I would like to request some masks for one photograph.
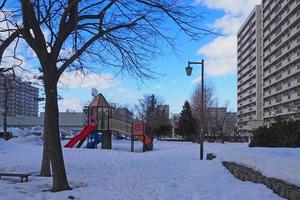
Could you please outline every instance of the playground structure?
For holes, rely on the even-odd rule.
[[[101,143],[101,149],[112,149],[112,133],[114,132],[123,134],[131,137],[131,151],[134,152],[134,144],[135,138],[143,143],[143,151],[149,150],[153,150],[153,141],[152,137],[145,134],[145,127],[143,122],[137,121],[130,123],[115,119],[112,118],[112,113],[114,108],[108,103],[102,94],[97,94],[99,95],[95,96],[91,104],[84,110],[85,116],[85,122],[82,131],[71,139],[69,141],[64,147],[71,148],[75,147],[80,148],[86,139],[87,141],[86,148],[97,148],[98,143]]]

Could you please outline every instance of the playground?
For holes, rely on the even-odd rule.
[[[83,117],[85,118],[82,131],[77,134],[64,145],[64,147],[69,148],[79,148],[83,146],[89,149],[94,149],[98,148],[98,145],[101,145],[101,149],[112,149],[112,137],[113,133],[119,133],[123,135],[126,135],[131,138],[131,151],[134,152],[134,146],[135,140],[139,140],[143,144],[142,148],[143,152],[153,150],[153,140],[152,136],[148,135],[145,130],[145,125],[142,121],[136,120],[131,123],[126,122],[112,118],[112,112],[114,108],[110,105],[102,94],[93,95],[95,96],[89,106],[84,109],[85,116]]]

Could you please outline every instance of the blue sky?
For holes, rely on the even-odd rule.
[[[63,80],[64,85],[60,86],[59,93],[64,99],[59,102],[60,111],[64,111],[67,109],[81,111],[84,104],[91,100],[91,88],[96,87],[100,92],[104,94],[109,101],[125,105],[132,106],[136,103],[138,98],[150,93],[157,94],[163,98],[165,103],[170,105],[170,109],[172,113],[180,112],[184,101],[190,99],[192,92],[196,85],[200,72],[199,66],[194,66],[193,74],[191,77],[187,77],[184,70],[188,60],[197,61],[205,58],[206,73],[205,78],[215,87],[215,96],[218,98],[221,105],[229,101],[229,110],[236,112],[236,33],[245,18],[259,1],[255,0],[197,0],[194,2],[198,12],[205,11],[205,24],[223,34],[220,36],[208,36],[198,41],[191,41],[187,36],[180,36],[177,42],[178,54],[168,54],[162,55],[151,63],[151,67],[161,75],[156,77],[156,79],[148,81],[142,84],[127,75],[121,75],[112,80],[113,75],[108,73],[101,76],[95,75],[89,75],[83,78],[81,82],[70,73]]]

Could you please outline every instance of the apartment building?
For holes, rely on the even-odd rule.
[[[238,103],[237,101],[238,119],[238,126],[241,133],[247,134],[248,131],[259,126],[262,122],[262,56],[262,52],[261,50],[262,46],[261,31],[262,27],[261,20],[261,6],[257,5],[252,11],[249,16],[239,30],[237,38],[238,44],[237,55],[238,63],[237,70],[238,84],[237,95]]]
[[[263,95],[263,118],[265,123],[272,121],[277,116],[294,119],[300,119],[300,0],[263,0],[262,4],[263,22]]]
[[[157,115],[159,115],[164,117],[168,119],[169,119],[170,113],[170,109],[169,105],[158,105],[157,108]]]
[[[16,77],[13,78],[11,75],[6,75],[6,77],[3,76],[5,75],[0,75],[0,109],[2,113],[4,109],[4,101],[6,92],[5,79],[5,77],[7,81],[8,97],[8,116],[38,116],[38,92],[39,94],[38,88],[32,86],[29,82],[25,82],[20,79],[22,78]]]
[[[277,117],[288,119],[300,119],[300,0],[263,0],[261,6],[256,6],[243,25],[238,33],[238,128],[241,133],[246,133],[250,131],[263,123],[267,124],[273,121]],[[249,43],[255,42],[252,46]],[[255,51],[251,50],[256,47]]]
[[[112,118],[115,119],[125,122],[129,123],[133,123],[134,119],[133,118],[133,113],[127,108],[117,108],[112,111]]]

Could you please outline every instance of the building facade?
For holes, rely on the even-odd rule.
[[[294,119],[300,119],[299,113],[300,113],[300,0],[284,0],[280,1],[272,0],[263,0],[262,4],[263,22],[263,95],[263,119],[265,123],[273,122],[274,117],[281,116],[279,117]]]
[[[273,121],[277,117],[288,119],[300,119],[300,0],[263,0],[261,5],[256,6],[247,19],[238,33],[238,128],[241,133],[249,133],[253,129],[263,124],[267,124]]]
[[[133,123],[134,119],[133,117],[133,113],[127,108],[117,108],[112,111],[112,118],[115,119],[125,122],[129,123]]]
[[[82,130],[82,129],[84,125],[84,113],[80,112],[59,112],[59,128],[62,129],[73,130],[78,131]],[[28,128],[30,129],[36,126],[40,126],[43,127],[44,125],[44,119],[45,113],[41,111],[40,116],[9,116],[7,120],[8,124],[8,127],[13,127],[22,128],[20,129]],[[3,127],[3,118],[4,117],[0,116],[0,126]]]
[[[2,113],[4,109],[4,101],[6,93],[6,89],[7,89],[8,93],[8,116],[38,116],[38,98],[39,92],[38,88],[32,86],[31,83],[22,81],[21,78],[17,77],[13,78],[12,76],[8,75],[4,78],[4,75],[0,75],[0,109]],[[5,79],[6,79],[7,83],[7,88],[5,84]]]
[[[255,128],[259,125],[262,120],[262,100],[261,102],[262,94],[262,59],[261,48],[262,48],[261,31],[262,26],[261,21],[261,6],[257,5],[252,11],[247,19],[238,32],[237,40],[238,42],[237,50],[238,62],[237,72],[238,80],[237,98],[238,100],[237,104],[238,116],[238,125],[241,132],[246,134],[248,130]]]
[[[169,105],[158,105],[157,107],[158,115],[164,116],[165,117],[169,119],[170,112],[170,108]]]

